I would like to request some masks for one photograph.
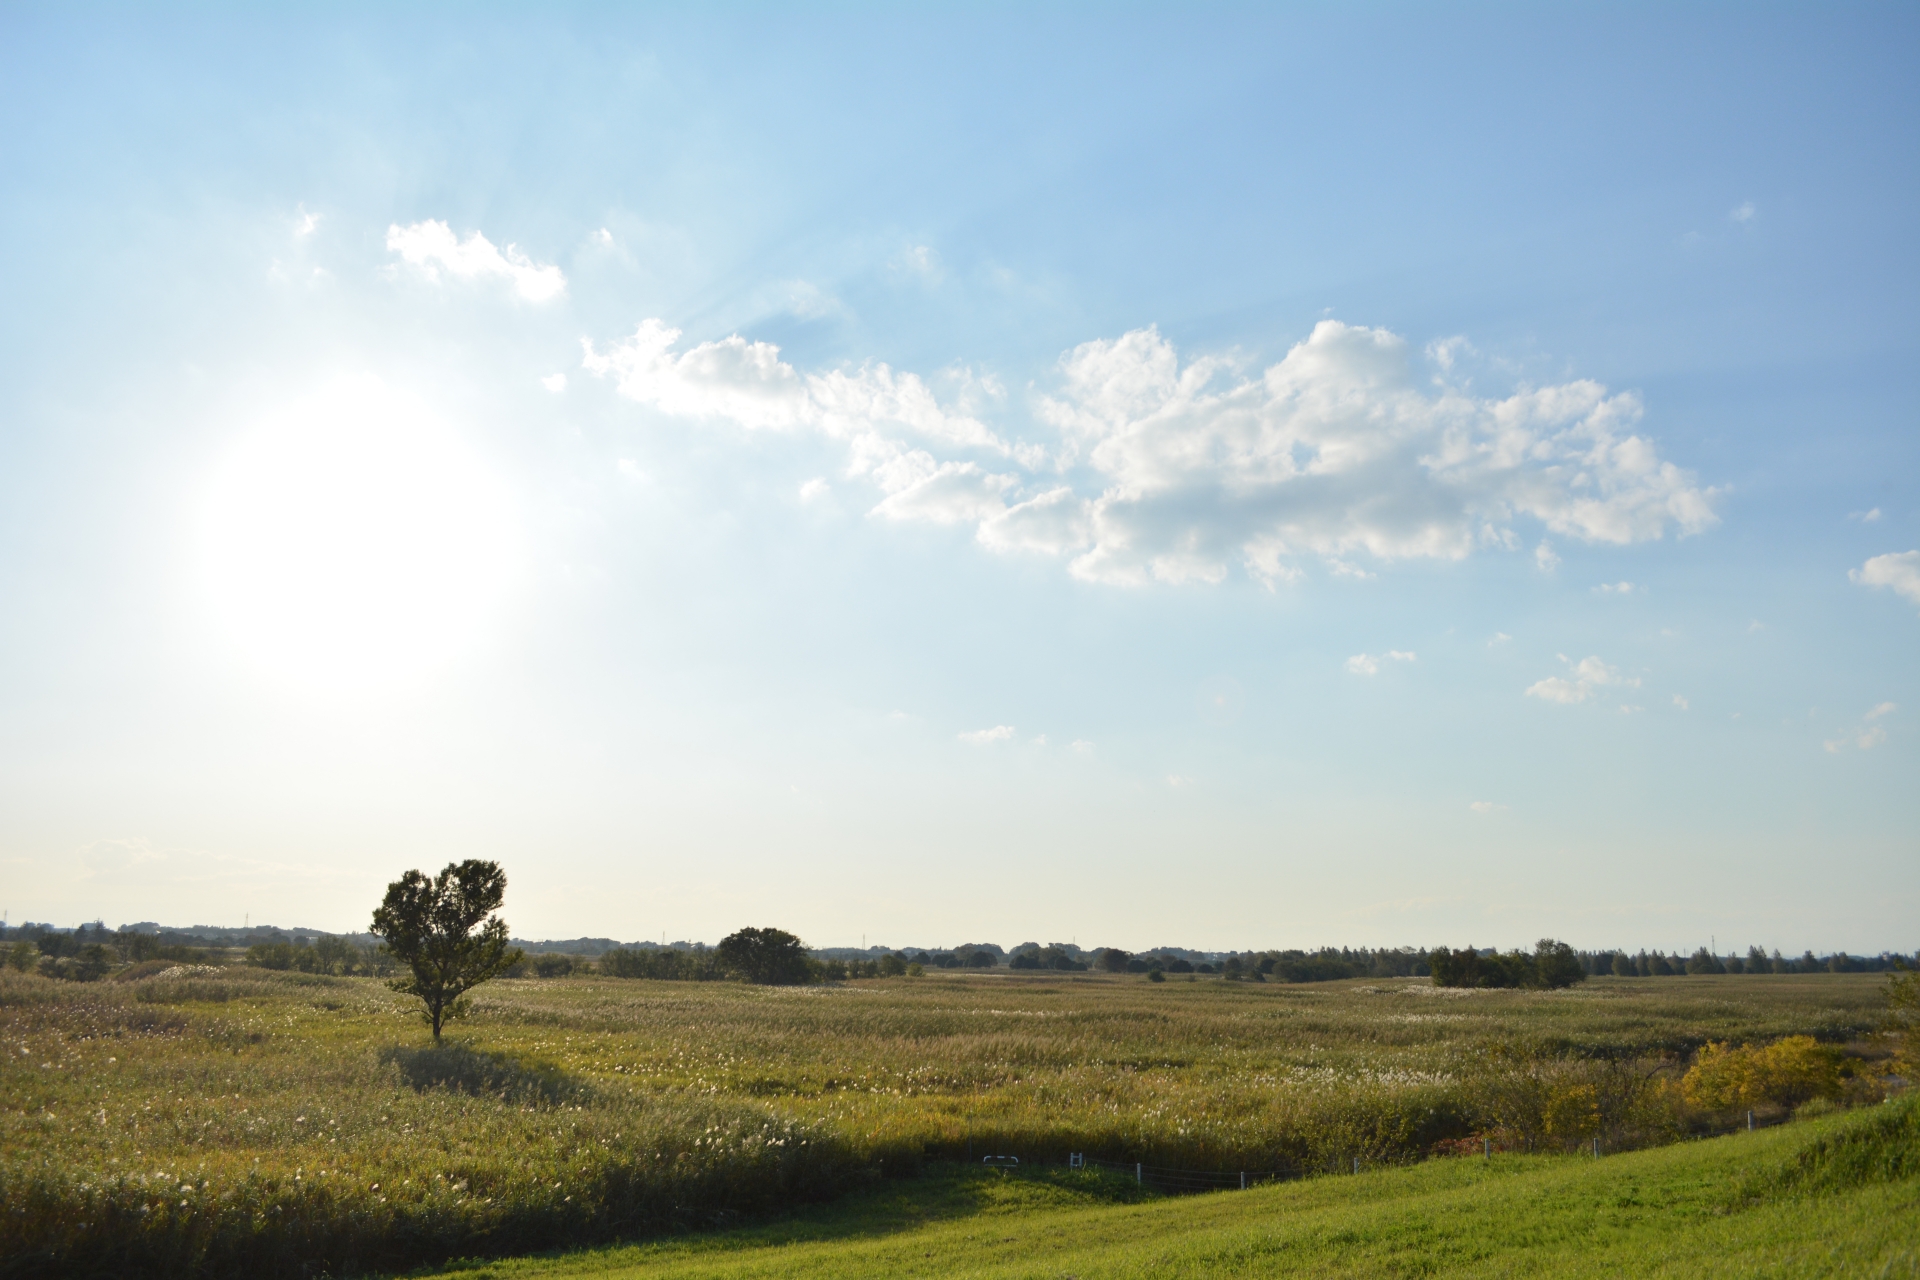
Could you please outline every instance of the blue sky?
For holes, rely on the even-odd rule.
[[[1919,888],[1920,453],[1915,390],[1920,20],[1905,6],[1394,7],[466,7],[148,10],[15,5],[0,20],[0,255],[0,895],[11,918],[363,926],[387,879],[467,855],[503,861],[516,933],[713,939],[745,923],[787,926],[817,944],[1052,940],[1140,947],[1439,943],[1910,949]]]

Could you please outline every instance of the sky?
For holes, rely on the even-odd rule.
[[[364,928],[388,880],[471,856],[502,863],[515,935],[716,940],[741,925],[785,927],[817,946],[1046,942],[1218,948],[1408,945],[1915,950],[1920,910],[1920,13],[1906,5],[1000,5],[13,6],[0,17],[0,905],[9,919]]]

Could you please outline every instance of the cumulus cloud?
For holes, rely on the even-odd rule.
[[[972,415],[972,402],[944,406],[922,379],[878,363],[820,373],[796,370],[773,345],[734,335],[681,350],[679,330],[653,318],[604,350],[585,344],[584,367],[615,380],[621,394],[671,415],[757,430],[819,432],[847,443],[849,476],[869,478],[883,495],[873,512],[891,519],[974,525],[980,543],[996,551],[1061,557],[1081,579],[1116,584],[1219,582],[1235,569],[1269,585],[1298,577],[1305,562],[1364,577],[1364,560],[1460,559],[1480,550],[1521,546],[1517,522],[1588,543],[1627,544],[1713,525],[1715,493],[1670,462],[1636,429],[1643,412],[1638,399],[1583,380],[1490,398],[1418,378],[1405,341],[1390,332],[1323,321],[1279,362],[1249,375],[1211,356],[1183,361],[1154,327],[1083,344],[1062,356],[1052,393],[1039,396],[1036,413],[1056,437],[1047,446],[1011,443]],[[1450,339],[1429,352],[1444,371],[1461,345]],[[1535,557],[1548,570],[1559,560],[1543,540]]]
[[[1416,653],[1396,650],[1378,656],[1362,653],[1347,659],[1344,665],[1348,673],[1371,676],[1378,673],[1380,662],[1387,661],[1411,662],[1416,660]]]
[[[567,376],[563,372],[541,377],[540,383],[548,392],[556,394],[563,393],[567,386]]]
[[[1619,669],[1604,662],[1596,656],[1590,656],[1576,663],[1560,654],[1560,659],[1569,669],[1566,675],[1544,678],[1526,689],[1524,694],[1547,701],[1565,704],[1583,703],[1595,696],[1600,689],[1611,687],[1640,687],[1641,679],[1623,675]]]
[[[1505,810],[1509,806],[1490,801],[1481,800],[1469,803],[1469,808],[1472,812],[1483,815]]]
[[[1920,549],[1881,555],[1868,559],[1861,568],[1849,571],[1849,579],[1856,584],[1874,587],[1885,587],[1920,605]]]
[[[1678,709],[1685,711],[1690,709],[1690,703],[1689,699],[1682,695],[1677,693],[1672,695],[1672,704]]]
[[[1596,585],[1592,590],[1597,594],[1607,594],[1628,595],[1633,593],[1638,589],[1634,583],[1626,581],[1622,581],[1617,583]]]
[[[1753,221],[1757,216],[1757,209],[1752,201],[1745,201],[1730,211],[1729,218],[1738,223],[1745,223]]]
[[[981,746],[1009,740],[1015,735],[1016,729],[1009,725],[1000,725],[995,727],[961,733],[957,735],[959,740],[970,745]]]
[[[389,227],[385,246],[406,262],[421,269],[431,279],[437,279],[441,271],[460,279],[506,279],[520,296],[530,302],[547,302],[565,290],[565,277],[557,266],[536,264],[510,243],[503,252],[476,230],[462,243],[445,221],[427,220],[404,227],[395,224]]]

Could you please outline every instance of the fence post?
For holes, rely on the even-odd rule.
[[[1359,1171],[1360,1159],[1358,1156],[1353,1156],[1353,1172],[1356,1176]]]
[[[1490,1137],[1483,1137],[1483,1157],[1490,1162],[1491,1144]]]
[[[1243,1170],[1240,1174],[1240,1189],[1243,1190],[1247,1189],[1247,1175]]]
[[[1136,1162],[1136,1181],[1137,1185],[1143,1185],[1143,1164]]]
[[[1593,1153],[1596,1160],[1600,1157],[1600,1139],[1596,1136],[1593,1141]]]
[[[1747,1111],[1747,1127],[1749,1132],[1754,1131],[1754,1114],[1752,1110]]]

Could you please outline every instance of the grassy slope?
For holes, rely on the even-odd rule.
[[[1374,1276],[1920,1276],[1920,1158],[1914,1142],[1917,1099],[1897,1105],[1901,1125],[1889,1127],[1892,1108],[1593,1161],[1563,1157],[1468,1158],[1207,1196],[1118,1205],[1099,1187],[953,1171],[905,1182],[779,1223],[680,1241],[475,1267],[460,1274],[518,1280],[729,1277],[886,1277],[920,1275],[989,1277]],[[1821,1177],[1798,1187],[1780,1176],[1821,1146],[1864,1136],[1878,1143],[1869,1154],[1892,1175]]]

